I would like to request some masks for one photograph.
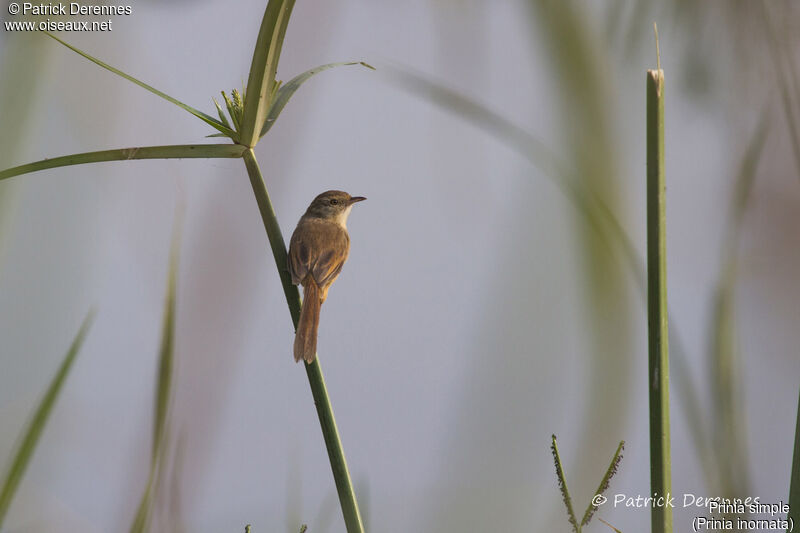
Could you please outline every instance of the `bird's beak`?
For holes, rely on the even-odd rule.
[[[367,199],[366,197],[357,196],[355,197],[351,197],[349,201],[349,205],[351,205],[358,202],[363,201]]]

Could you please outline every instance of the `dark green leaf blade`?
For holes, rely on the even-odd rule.
[[[306,71],[295,77],[288,82],[280,86],[272,103],[269,108],[266,119],[261,130],[260,137],[266,134],[275,122],[289,100],[304,82],[313,76],[323,71],[340,66],[361,65],[370,69],[375,70],[375,68],[364,62],[338,62],[321,65]]]
[[[238,135],[234,131],[227,127],[221,122],[213,117],[194,108],[166,94],[143,82],[111,66],[81,50],[69,44],[48,32],[43,32],[47,35],[63,45],[96,64],[130,81],[172,103],[182,108],[232,139],[237,140]]]
[[[266,118],[274,85],[278,62],[287,26],[295,0],[270,0],[266,8],[255,47],[248,80],[245,97],[242,125],[240,132],[240,142],[245,145],[251,147],[255,145],[258,140],[258,133],[262,128]]]
[[[45,427],[63,385],[94,318],[94,311],[90,311],[84,320],[65,357],[22,435],[0,492],[0,529],[7,511]]]

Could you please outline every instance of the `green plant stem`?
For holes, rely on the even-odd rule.
[[[364,529],[354,490],[347,466],[345,457],[318,357],[313,363],[305,365],[312,394],[316,407],[332,470],[346,526],[348,533],[363,533]],[[292,284],[287,265],[287,250],[266,186],[253,150],[248,148],[244,153],[243,157],[273,253],[293,323],[296,329],[299,320],[301,303],[298,287]],[[287,349],[287,359],[290,351]]]
[[[74,154],[39,161],[11,168],[0,170],[0,181],[9,178],[24,174],[47,169],[89,163],[140,159],[201,158],[235,158],[242,157],[245,147],[234,144],[190,144],[188,145],[175,145],[140,147],[125,148]]]
[[[267,5],[262,21],[254,50],[247,86],[247,91],[244,97],[243,117],[240,130],[240,143],[250,147],[255,146],[260,138],[259,134],[264,124],[271,103],[276,82],[275,77],[286,30],[296,0],[270,0]]]
[[[789,504],[790,510],[787,518],[791,518],[792,523],[797,524],[800,519],[800,398],[798,401],[797,418],[794,443],[794,447],[791,476],[789,499]]]
[[[649,381],[651,491],[654,496],[667,497],[671,490],[671,475],[669,409],[669,375],[666,273],[664,131],[664,74],[660,69],[647,71],[647,236],[649,359]],[[656,533],[672,533],[672,512],[668,505],[653,506],[651,515],[651,532]]]

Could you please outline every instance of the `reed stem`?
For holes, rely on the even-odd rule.
[[[364,533],[364,528],[331,405],[319,361],[318,355],[314,362],[305,366],[312,394],[316,407],[341,506],[346,527],[348,533]],[[243,157],[269,240],[286,298],[295,329],[300,317],[301,302],[298,287],[292,284],[287,265],[287,250],[266,186],[253,150],[248,148],[244,153]],[[291,351],[287,349],[287,361]]]
[[[668,328],[666,277],[666,237],[664,141],[664,80],[663,69],[647,71],[647,248],[648,270],[649,387],[651,491],[654,498],[661,497],[667,498],[671,490],[671,469],[670,446]],[[668,505],[653,505],[651,515],[651,529],[653,533],[672,533],[672,511]]]

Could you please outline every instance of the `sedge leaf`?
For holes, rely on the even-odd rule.
[[[279,87],[271,105],[261,131],[260,136],[265,135],[275,122],[289,100],[304,82],[313,76],[323,71],[340,66],[361,65],[370,69],[375,70],[375,68],[364,62],[339,62],[321,65],[304,72]]]
[[[20,175],[42,170],[80,164],[100,162],[127,160],[156,159],[185,158],[240,158],[245,151],[245,147],[235,144],[199,144],[197,145],[172,145],[125,148],[75,154],[46,159],[6,169],[0,171],[0,181]]]
[[[178,106],[204,121],[209,125],[236,141],[238,136],[236,132],[227,127],[221,122],[213,117],[194,108],[164,93],[141,81],[111,66],[81,50],[69,44],[48,32],[44,32],[53,39],[82,56],[100,66],[136,84],[170,102]]]

